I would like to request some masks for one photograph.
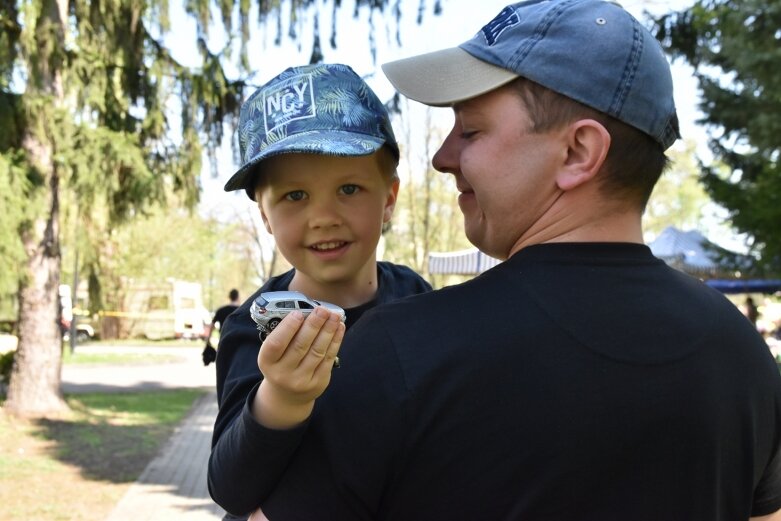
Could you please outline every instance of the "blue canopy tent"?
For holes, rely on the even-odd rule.
[[[671,226],[666,228],[656,239],[648,244],[653,254],[671,266],[692,275],[704,278],[723,278],[732,274],[722,265],[721,260],[726,257],[736,258],[741,256],[720,247],[706,239],[701,233],[695,230],[683,231]]]
[[[725,294],[750,293],[757,293],[772,294],[781,291],[781,280],[742,279],[729,280],[725,279],[711,279],[704,281],[707,285]]]
[[[734,273],[750,266],[750,257],[727,250],[709,241],[698,231],[681,231],[674,227],[668,227],[653,241],[649,245],[654,255],[663,260],[672,267],[703,279],[706,284],[724,293],[734,294],[739,293],[774,293],[781,290],[781,280],[749,279],[734,278]]]

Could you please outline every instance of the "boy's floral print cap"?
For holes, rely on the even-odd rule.
[[[388,146],[398,161],[399,153],[387,111],[370,87],[349,66],[338,64],[316,64],[287,69],[254,92],[243,104],[240,112],[239,135],[241,166],[225,185],[224,191],[244,189],[253,201],[255,179],[262,171],[261,161],[272,156],[289,153],[308,153],[338,156],[361,156],[374,153],[384,145]]]

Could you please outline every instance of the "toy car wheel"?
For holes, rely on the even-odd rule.
[[[271,331],[272,331],[276,328],[280,321],[279,319],[273,319],[271,320],[270,320],[267,326],[268,330]]]

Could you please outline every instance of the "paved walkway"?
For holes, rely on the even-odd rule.
[[[109,516],[106,521],[212,521],[221,519],[225,512],[209,498],[206,482],[206,465],[210,451],[210,444],[213,422],[217,412],[216,393],[209,392],[197,400],[189,414],[155,459],[150,462],[136,482],[131,487]]]
[[[201,347],[112,347],[87,345],[77,347],[77,351],[117,351],[149,352],[174,355],[176,360],[169,363],[117,367],[64,365],[62,389],[67,393],[90,392],[113,392],[178,388],[201,388],[209,391],[195,402],[191,410],[159,453],[149,464],[109,515],[106,521],[218,521],[225,512],[209,498],[206,483],[206,466],[209,454],[212,429],[217,412],[216,394],[214,390],[214,364],[204,367],[200,358]]]

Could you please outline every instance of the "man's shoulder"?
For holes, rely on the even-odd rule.
[[[419,279],[425,283],[426,289],[405,295],[386,302],[372,310],[372,314],[377,314],[384,317],[380,320],[389,320],[393,321],[412,316],[421,317],[440,317],[447,316],[451,311],[468,306],[474,305],[478,298],[495,295],[502,283],[487,277],[477,277],[468,281],[434,290],[423,278]],[[405,266],[399,266],[403,270],[414,272]]]

